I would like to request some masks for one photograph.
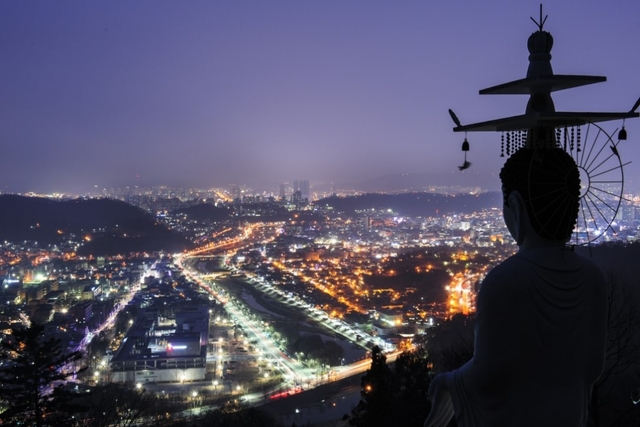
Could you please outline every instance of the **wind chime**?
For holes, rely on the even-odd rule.
[[[521,149],[543,150],[561,148],[572,157],[580,173],[580,183],[579,214],[572,240],[573,244],[589,244],[610,230],[615,234],[612,224],[618,213],[624,188],[623,167],[631,162],[623,163],[619,151],[620,141],[628,140],[625,119],[639,118],[640,98],[628,112],[586,112],[556,111],[551,94],[557,91],[565,90],[607,81],[605,76],[569,75],[554,74],[551,64],[551,52],[553,45],[553,38],[549,32],[542,30],[547,18],[543,17],[541,5],[539,21],[532,19],[539,29],[528,38],[529,64],[525,78],[516,80],[480,90],[480,95],[524,95],[530,97],[523,114],[476,123],[463,125],[451,109],[449,113],[456,126],[453,132],[464,132],[465,136],[462,145],[464,164],[457,167],[462,171],[472,166],[466,153],[471,150],[466,132],[500,132],[500,157],[509,157]],[[617,133],[617,141],[597,124],[622,119],[622,126]],[[580,131],[584,125],[584,134]]]
[[[624,119],[640,116],[636,111],[640,106],[640,98],[629,112],[617,113],[590,112],[586,113],[564,112],[557,112],[551,97],[551,92],[607,81],[604,76],[555,75],[550,63],[553,38],[547,31],[542,30],[547,18],[542,16],[542,6],[540,6],[540,21],[531,18],[539,29],[529,37],[527,44],[529,52],[529,67],[525,78],[485,89],[481,90],[480,94],[512,94],[530,95],[525,114],[463,126],[455,113],[449,108],[449,113],[456,126],[454,132],[466,132],[462,147],[464,158],[463,165],[458,167],[461,171],[471,166],[466,153],[471,149],[467,137],[467,131],[497,131],[501,133],[500,142],[500,157],[510,156],[521,148],[563,148],[566,152],[576,153],[582,151],[581,131],[580,127],[586,124],[619,119],[623,120],[618,136],[619,141],[628,139]],[[617,144],[613,143],[611,150],[617,155]]]
[[[459,170],[463,170],[468,168],[471,164],[471,163],[467,161],[467,151],[468,153],[470,146],[465,133],[465,138],[462,145],[462,150],[464,153],[464,161],[462,166],[459,166]]]

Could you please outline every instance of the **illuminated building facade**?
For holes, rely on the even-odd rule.
[[[206,370],[206,353],[209,330],[209,312],[206,306],[185,307],[175,314],[175,318],[169,319],[160,316],[157,311],[151,310],[142,314],[131,327],[111,362],[112,382],[123,383],[169,382],[204,381]]]

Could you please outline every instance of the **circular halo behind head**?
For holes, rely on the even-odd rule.
[[[575,162],[571,156],[560,148],[541,148],[535,149],[521,148],[512,155],[505,163],[500,173],[504,196],[504,202],[508,206],[508,196],[512,191],[517,190],[523,198],[533,229],[543,238],[556,241],[568,241],[576,224],[579,210],[580,188],[580,180],[579,171]]]

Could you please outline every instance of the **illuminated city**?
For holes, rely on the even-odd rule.
[[[0,425],[201,427],[210,425],[338,427],[380,425],[421,425],[432,408],[435,378],[473,362],[487,290],[497,270],[522,249],[513,228],[541,223],[542,211],[562,212],[556,186],[543,182],[554,199],[540,211],[528,209],[515,226],[509,196],[521,192],[508,187],[501,171],[506,159],[524,148],[561,148],[575,160],[578,219],[565,227],[572,238],[550,239],[578,257],[590,258],[606,275],[608,312],[606,362],[585,416],[595,426],[633,425],[640,417],[640,318],[635,261],[640,250],[640,188],[638,130],[639,89],[635,86],[640,57],[634,54],[640,33],[638,3],[552,5],[548,24],[540,3],[482,5],[467,0],[439,5],[414,1],[399,6],[378,2],[219,2],[183,4],[161,0],[136,4],[116,0],[110,4],[6,4],[1,15],[4,89],[0,102],[0,136],[4,140],[0,171]],[[551,99],[551,92],[606,82],[606,95],[591,88]],[[479,94],[527,95],[529,102],[477,100]],[[575,75],[574,67],[593,67],[598,76]],[[517,342],[534,339],[518,332],[507,338]],[[594,103],[605,112],[580,114]],[[554,217],[541,226],[560,228]],[[505,75],[519,79],[495,86]]]
[[[229,219],[222,221],[200,221],[189,215],[190,210],[169,206],[176,203],[154,189],[138,203],[155,219],[198,244],[180,253],[148,252],[109,256],[78,255],[83,245],[95,241],[105,231],[97,230],[66,236],[62,245],[42,245],[35,242],[4,243],[0,263],[3,274],[3,318],[5,331],[15,323],[41,322],[64,338],[70,347],[86,352],[89,369],[77,378],[80,384],[131,383],[157,393],[199,393],[199,405],[206,406],[217,397],[234,396],[258,405],[366,371],[368,352],[376,345],[384,349],[390,361],[411,343],[411,337],[458,313],[473,314],[477,290],[488,270],[514,252],[516,246],[507,234],[499,207],[472,212],[423,217],[402,216],[390,209],[369,209],[348,214],[337,211],[320,200],[313,201],[268,197],[271,201],[258,203],[251,193],[235,199],[229,190],[218,189],[207,192],[216,208],[230,210]],[[607,240],[638,240],[637,224],[640,217],[640,205],[636,200],[622,210],[616,234],[606,234]],[[295,341],[312,333],[333,350],[322,355],[309,350],[297,350]],[[178,200],[192,209],[205,192],[193,191]]]

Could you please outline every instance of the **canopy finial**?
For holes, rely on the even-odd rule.
[[[529,18],[538,26],[540,32],[541,30],[542,32],[544,24],[546,21],[548,17],[548,15],[543,18],[542,13],[542,9],[543,7],[541,3],[540,6],[540,16],[539,21],[537,21],[532,17]]]

